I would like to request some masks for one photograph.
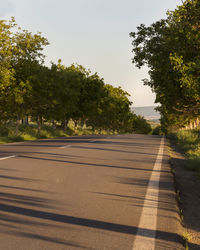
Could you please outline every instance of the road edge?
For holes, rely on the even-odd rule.
[[[179,211],[179,215],[181,220],[182,232],[182,236],[184,243],[185,249],[195,250],[200,248],[200,234],[198,230],[193,229],[194,224],[192,221],[191,214],[194,210],[198,210],[198,206],[200,209],[200,201],[197,208],[190,200],[195,198],[191,196],[191,193],[194,193],[196,188],[200,187],[200,182],[198,179],[198,186],[195,186],[194,179],[197,179],[194,172],[189,171],[184,168],[185,161],[186,159],[184,154],[174,144],[169,141],[169,147],[170,165],[172,173],[174,177],[175,188],[176,192],[176,198],[178,205]],[[189,184],[189,190],[187,189]]]

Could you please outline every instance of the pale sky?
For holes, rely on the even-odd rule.
[[[114,86],[120,86],[131,94],[130,100],[133,102],[133,106],[150,106],[154,105],[155,96],[148,86],[143,86],[142,79],[148,78],[148,69],[144,68],[139,70],[131,63],[132,53],[131,39],[128,33],[136,31],[136,27],[142,23],[149,25],[158,20],[166,17],[166,11],[175,9],[176,6],[181,4],[181,0],[0,0],[0,19],[4,19],[8,20],[11,16],[15,17],[16,21],[23,29],[27,29],[34,33],[40,31],[49,40],[50,44],[44,52],[47,56],[46,61],[47,65],[51,61],[56,62],[60,57],[66,66],[76,63],[80,64],[87,68],[91,69],[93,73],[97,72],[105,81],[105,82]]]

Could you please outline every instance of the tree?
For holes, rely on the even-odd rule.
[[[81,93],[81,87],[85,78],[85,73],[81,72],[77,66],[73,65],[67,67],[61,64],[61,60],[59,60],[58,64],[52,64],[51,69],[51,74],[50,72],[52,83],[54,86],[54,99],[55,97],[54,105],[48,112],[48,116],[57,121],[62,123],[65,131],[68,123],[71,118],[75,119],[79,119],[81,115],[79,104],[80,97]]]
[[[93,127],[93,129],[104,129],[112,131],[125,132],[132,132],[135,115],[131,114],[130,107],[129,94],[120,87],[116,88],[103,82],[105,81],[96,73],[92,74],[91,71],[80,65],[73,64],[69,67],[62,65],[60,59],[57,64],[52,63],[50,67],[45,66],[44,62],[45,56],[43,52],[44,47],[48,45],[48,40],[39,33],[33,34],[26,30],[22,30],[15,22],[14,17],[9,21],[0,21],[0,120],[7,122],[16,122],[16,134],[18,133],[20,122],[24,117],[31,116],[32,120],[37,121],[38,127],[38,134],[40,134],[41,125],[44,120],[53,123],[54,127],[57,122],[66,130],[68,122],[71,118],[77,126],[77,124],[87,124]]]
[[[11,31],[16,25],[14,19],[11,19],[9,23],[3,20],[0,20],[0,118],[1,120],[5,120],[9,117],[9,113],[7,109],[8,99],[8,97],[11,91],[11,87],[14,81],[14,71],[11,64],[12,54],[12,31]]]
[[[101,98],[96,114],[91,121],[90,119],[88,124],[92,124],[95,127],[108,130],[107,129],[115,131],[124,131],[126,130],[126,126],[128,122],[130,113],[130,107],[131,103],[128,98],[129,94],[120,87],[117,88],[112,86],[113,85],[106,84],[104,88],[104,94],[103,98]]]
[[[200,3],[196,0],[193,1],[187,0],[174,11],[168,13],[167,19],[158,21],[150,26],[140,25],[137,33],[132,32],[130,35],[133,39],[132,43],[134,55],[133,62],[139,68],[146,64],[149,68],[150,80],[145,79],[144,83],[152,88],[152,89],[156,94],[156,102],[161,104],[161,109],[160,110],[162,117],[161,121],[163,122],[165,127],[172,124],[179,127],[183,126],[192,118],[199,116],[200,108],[200,87],[199,83],[200,77],[198,68],[200,62],[199,58],[200,50],[200,32],[198,28],[200,27],[200,21],[199,17],[200,13]]]
[[[30,100],[32,96],[32,90],[33,84],[32,80],[35,78],[34,73],[36,68],[44,63],[44,56],[42,52],[44,46],[48,45],[48,42],[46,38],[42,37],[40,33],[34,35],[30,32],[21,29],[15,22],[14,17],[8,22],[4,21],[0,21],[0,66],[0,90],[1,94],[0,101],[0,108],[2,109],[2,113],[7,118],[17,119],[16,128],[16,133],[18,132],[19,122],[27,113],[30,108]],[[13,32],[13,27],[18,31]]]
[[[133,118],[133,128],[134,132],[139,133],[145,134],[149,134],[152,131],[151,126],[146,120],[144,117],[140,116],[136,116],[134,120]]]
[[[15,80],[14,84],[11,98],[15,108],[15,112],[17,116],[17,127],[21,118],[28,113],[28,109],[32,108],[32,100],[30,100],[33,95],[32,88],[34,92],[35,83],[39,81],[35,81],[39,75],[43,75],[44,69],[43,65],[44,63],[44,57],[45,57],[42,53],[43,47],[49,44],[46,38],[41,35],[41,33],[33,34],[24,29],[22,32],[20,27],[13,37],[13,43],[12,66],[14,70],[14,76]],[[40,85],[37,89],[38,95],[42,89]],[[40,124],[40,118],[38,113],[38,121]],[[43,95],[43,100],[45,97]],[[37,103],[34,104],[37,105]]]

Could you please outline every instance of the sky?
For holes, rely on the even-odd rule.
[[[148,67],[138,69],[131,63],[132,53],[131,39],[128,34],[137,30],[136,28],[141,24],[151,25],[154,22],[166,17],[167,10],[174,10],[176,6],[181,4],[181,0],[83,0],[0,0],[0,19],[4,19],[8,20],[12,16],[14,16],[18,25],[34,33],[39,32],[49,40],[50,44],[44,51],[46,58],[46,64],[49,65],[51,61],[56,63],[60,57],[62,63],[68,66],[75,62],[89,68],[93,73],[97,72],[104,79],[105,83],[110,84],[116,87],[120,86],[131,95],[130,99],[135,107],[146,106],[154,106],[155,95],[148,86],[143,86],[142,79],[148,78]]]

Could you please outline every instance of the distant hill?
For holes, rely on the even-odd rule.
[[[132,107],[133,112],[137,115],[141,115],[142,116],[146,119],[152,121],[159,121],[160,117],[160,116],[159,112],[155,111],[155,106],[147,106],[143,107]]]

